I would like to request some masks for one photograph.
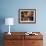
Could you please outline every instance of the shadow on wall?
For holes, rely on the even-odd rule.
[[[2,33],[2,25],[6,24],[5,23],[5,17],[4,16],[0,16],[0,33]]]
[[[3,46],[3,38],[4,40],[3,35],[4,33],[2,31],[2,26],[5,22],[5,17],[4,16],[0,16],[0,46]]]
[[[4,40],[3,33],[0,33],[0,46],[4,46],[3,43]]]

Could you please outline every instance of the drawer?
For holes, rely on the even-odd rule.
[[[12,40],[16,39],[14,40],[20,40],[24,39],[24,36],[22,35],[17,35],[13,36],[11,35],[12,36],[8,35],[3,37],[5,38],[3,39],[8,39]]]
[[[24,46],[43,46],[43,41],[41,40],[25,40],[24,42]]]
[[[32,39],[39,40],[37,39],[42,40],[43,40],[43,36],[39,35],[38,36],[36,35],[31,36],[29,35],[25,35],[25,41],[27,39],[28,40]]]
[[[43,46],[43,40],[35,40],[33,41],[32,42],[32,46]]]
[[[5,40],[4,42],[4,46],[15,46],[16,45],[16,41],[14,40]]]
[[[4,46],[23,46],[23,40],[5,40],[4,42]]]

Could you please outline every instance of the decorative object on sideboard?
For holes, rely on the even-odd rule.
[[[10,30],[10,26],[14,24],[14,18],[5,18],[5,25],[9,25],[9,30],[8,34],[11,35]]]
[[[38,34],[34,32],[35,33],[31,32],[26,32],[25,35],[38,35]]]

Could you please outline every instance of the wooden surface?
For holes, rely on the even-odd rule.
[[[36,33],[39,35],[25,35],[26,32],[11,32],[11,35],[8,35],[6,31],[4,34],[4,46],[43,46],[43,35],[39,32],[35,32]],[[34,33],[34,32],[33,32],[33,33]]]

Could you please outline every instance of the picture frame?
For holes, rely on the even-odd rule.
[[[36,9],[19,9],[19,17],[18,15],[19,19],[19,23],[36,23]]]

